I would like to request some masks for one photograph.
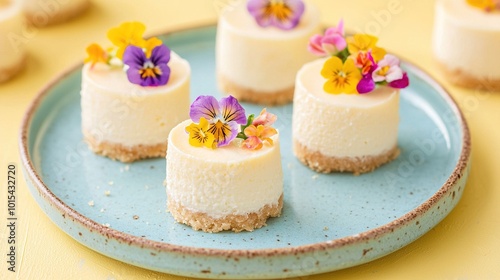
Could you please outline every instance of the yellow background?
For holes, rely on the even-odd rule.
[[[367,264],[327,274],[301,278],[315,279],[500,279],[500,150],[497,146],[500,142],[500,92],[484,92],[460,89],[447,83],[433,61],[431,51],[431,38],[435,1],[389,0],[364,1],[360,0],[339,1],[325,0],[311,0],[321,9],[324,23],[331,25],[336,24],[340,17],[344,18],[347,28],[354,31],[369,32],[380,36],[380,45],[396,53],[426,70],[446,87],[464,112],[472,133],[472,170],[462,199],[452,213],[437,226],[421,238],[397,252]],[[108,28],[115,26],[124,21],[139,20],[146,24],[150,34],[216,21],[219,7],[234,0],[144,1],[120,0],[93,1],[90,10],[77,19],[64,24],[40,29],[34,28],[28,33],[26,44],[29,54],[29,59],[26,69],[13,80],[0,86],[0,278],[15,279],[186,279],[139,268],[108,258],[79,244],[62,231],[43,213],[30,194],[20,174],[18,178],[17,273],[8,273],[6,263],[7,238],[6,223],[6,177],[7,163],[14,162],[21,169],[18,151],[18,137],[20,122],[28,105],[40,89],[61,71],[83,59],[85,47],[91,42],[106,43],[105,34]],[[464,44],[474,44],[464,40]]]

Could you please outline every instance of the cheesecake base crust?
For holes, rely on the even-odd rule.
[[[0,68],[0,83],[6,82],[7,81],[11,79],[24,69],[27,60],[26,55],[24,55],[20,62],[8,67],[4,68]]]
[[[214,218],[205,213],[192,211],[186,208],[180,203],[172,199],[167,194],[167,206],[169,211],[177,222],[190,226],[195,230],[201,230],[205,232],[213,233],[227,230],[231,230],[235,232],[240,232],[244,230],[248,231],[252,231],[266,225],[266,222],[269,217],[280,217],[283,205],[283,195],[281,195],[277,203],[272,205],[266,205],[256,212],[250,213],[243,215],[237,215],[231,214],[221,218]]]
[[[337,172],[350,172],[356,175],[373,171],[378,167],[397,158],[400,153],[400,149],[396,146],[389,150],[379,155],[375,156],[351,157],[337,157],[325,156],[320,152],[311,150],[294,139],[293,142],[293,151],[296,157],[304,164],[316,172],[326,173]]]
[[[153,145],[138,145],[130,147],[117,143],[112,143],[104,141],[97,141],[91,134],[84,131],[84,139],[87,144],[92,151],[97,154],[108,157],[114,160],[118,160],[122,162],[132,162],[138,160],[147,158],[164,157],[166,156],[167,146],[167,142]]]
[[[79,15],[88,9],[90,5],[90,1],[86,1],[81,3],[77,6],[72,7],[65,10],[60,6],[56,6],[57,10],[53,14],[49,13],[42,10],[35,12],[25,12],[25,15],[28,21],[33,25],[39,27],[52,25],[62,23],[70,20],[75,17]]]
[[[446,77],[448,81],[454,84],[465,88],[482,90],[491,91],[500,91],[500,79],[479,78],[475,76],[460,69],[452,69],[443,63],[439,61],[437,62],[439,67]]]
[[[294,93],[294,87],[283,90],[272,92],[259,92],[252,89],[246,88],[239,85],[231,81],[219,73],[218,72],[217,77],[219,89],[224,93],[232,95],[240,101],[253,103],[258,104],[271,106],[278,105],[283,105],[292,102]]]

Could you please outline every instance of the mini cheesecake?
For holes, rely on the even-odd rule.
[[[39,0],[21,0],[26,17],[30,23],[36,26],[43,26],[65,22],[81,14],[89,7],[90,1],[88,0],[53,1]]]
[[[251,150],[239,146],[237,141],[233,141],[230,145],[213,149],[190,146],[185,128],[192,122],[188,120],[178,125],[170,132],[168,140],[169,149],[166,159],[166,188],[168,209],[176,221],[190,226],[196,230],[202,230],[206,232],[217,232],[225,230],[240,231],[251,231],[265,225],[268,218],[280,216],[283,205],[283,176],[280,155],[279,134],[272,136],[273,145],[264,145],[260,150]]]
[[[500,90],[500,58],[498,54],[500,49],[500,10],[494,10],[490,12],[468,5],[466,0],[439,0],[436,4],[433,40],[433,48],[435,57],[449,80],[457,85],[469,88],[492,90]]]
[[[310,36],[320,32],[321,28],[319,11],[312,4],[306,4],[304,13],[298,25],[290,30],[282,30],[272,26],[264,28],[258,25],[253,17],[247,10],[246,1],[240,1],[224,9],[218,21],[216,44],[216,69],[219,88],[223,92],[228,93],[243,101],[269,105],[284,104],[293,101],[295,75],[304,63],[314,60],[314,56],[308,52],[306,47]]]
[[[129,162],[144,158],[165,156],[167,145],[168,134],[173,127],[188,117],[189,105],[189,87],[191,71],[188,62],[172,52],[169,64],[171,71],[170,79],[166,85],[154,87],[145,87],[129,82],[123,69],[99,63],[92,67],[90,63],[85,64],[82,71],[81,105],[82,111],[82,131],[85,139],[91,149],[96,153],[125,162]]]
[[[26,57],[25,47],[23,43],[20,43],[18,38],[23,36],[22,29],[25,23],[21,8],[18,2],[5,0],[0,0],[0,83],[4,82],[12,78],[24,68]]]
[[[297,75],[296,82],[292,127],[293,131],[293,152],[300,161],[314,170],[320,172],[350,172],[357,174],[373,171],[377,167],[394,159],[399,155],[397,140],[399,117],[399,89],[384,86],[380,86],[368,94],[329,94],[323,90],[324,78],[319,74],[326,59],[319,59],[303,66]]]

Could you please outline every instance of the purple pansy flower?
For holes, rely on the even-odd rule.
[[[298,25],[301,17],[305,9],[304,3],[300,0],[249,0],[247,4],[247,8],[249,12],[255,19],[258,25],[262,27],[274,26],[281,29],[286,30],[292,29]]]
[[[127,72],[127,76],[130,82],[136,84],[143,86],[159,86],[167,84],[170,76],[170,69],[167,64],[170,59],[170,50],[167,46],[163,45],[158,46],[153,49],[150,57],[148,58],[142,48],[130,44],[126,49],[123,56],[123,63],[128,66]]]
[[[209,123],[209,127],[207,131],[213,134],[218,147],[228,145],[238,134],[240,125],[246,124],[247,120],[244,108],[239,103],[237,99],[232,96],[225,97],[218,101],[212,96],[200,96],[191,104],[190,111],[190,117],[193,122],[198,123],[203,116]]]

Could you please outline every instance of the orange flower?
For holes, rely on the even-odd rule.
[[[107,63],[108,57],[108,55],[106,51],[99,45],[95,43],[93,43],[86,48],[86,51],[88,56],[84,61],[84,63],[91,63],[91,67],[93,67],[97,62]]]
[[[263,147],[264,142],[268,142],[271,145],[273,145],[273,141],[270,137],[277,134],[277,130],[269,126],[260,125],[256,126],[251,124],[250,126],[246,127],[244,131],[245,135],[249,138],[243,141],[243,145],[247,148],[257,150]]]

